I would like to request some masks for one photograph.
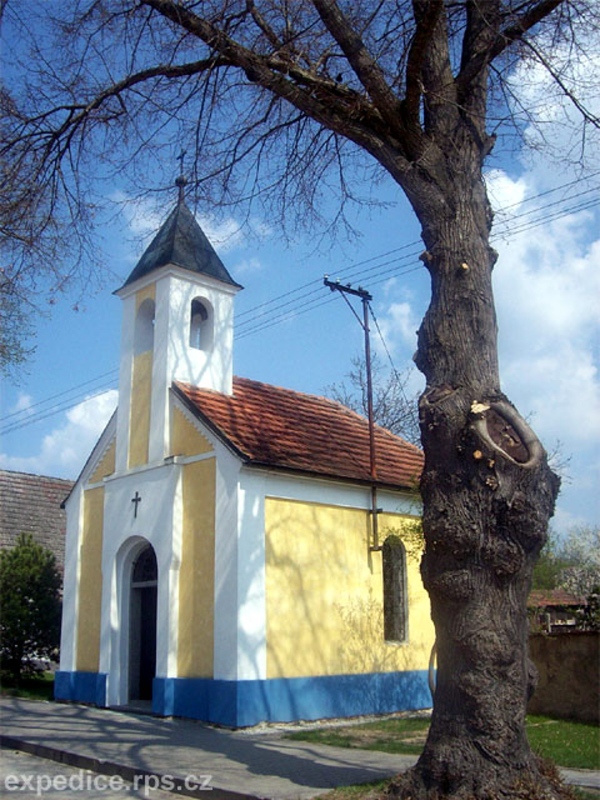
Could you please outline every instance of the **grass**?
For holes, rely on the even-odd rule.
[[[428,718],[409,718],[388,719],[367,723],[336,728],[323,728],[289,734],[289,738],[343,747],[382,751],[390,753],[418,755],[422,750],[429,725]],[[599,729],[596,725],[529,715],[527,719],[527,732],[533,750],[540,755],[553,761],[563,767],[579,769],[600,769],[600,746]]]
[[[429,719],[421,717],[417,718],[394,718],[344,727],[316,729],[289,734],[289,738],[342,747],[376,750],[397,754],[419,755],[422,751],[429,726]]]
[[[358,784],[351,786],[339,787],[317,797],[316,800],[361,800],[368,799],[370,795],[377,797],[382,795],[389,782],[390,781],[378,781],[362,784]],[[588,798],[578,798],[578,800],[588,800]]]
[[[600,730],[597,725],[535,716],[528,716],[527,721],[527,732],[532,749],[540,755],[553,761],[561,766],[579,769],[600,769]]]
[[[43,672],[39,676],[23,678],[18,686],[15,684],[13,679],[3,674],[1,677],[0,694],[4,696],[11,696],[39,700],[52,700],[54,696],[54,674],[51,672]]]

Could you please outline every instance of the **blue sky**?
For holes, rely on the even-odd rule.
[[[558,530],[599,523],[600,413],[598,302],[600,295],[600,172],[590,168],[583,177],[564,163],[541,156],[533,129],[527,132],[534,147],[495,162],[486,179],[497,214],[493,242],[500,256],[494,272],[503,389],[530,422],[550,452],[559,444],[561,458],[570,458],[553,525]],[[269,220],[253,219],[253,237],[241,232],[234,215],[216,225],[207,208],[198,219],[234,278],[245,287],[236,300],[235,374],[308,392],[323,393],[328,385],[343,380],[363,345],[362,330],[342,299],[321,285],[324,274],[363,286],[374,295],[373,307],[396,369],[409,368],[416,345],[416,330],[428,303],[429,279],[419,259],[419,228],[409,207],[393,184],[382,184],[381,191],[391,208],[361,211],[354,222],[363,235],[356,241],[341,241],[320,251],[309,238],[283,246]],[[73,298],[66,296],[37,325],[36,354],[18,385],[4,381],[0,414],[0,467],[75,478],[114,406],[119,352],[121,301],[112,294],[128,275],[172,205],[158,212],[143,204],[125,203],[121,217],[102,230],[110,276],[106,276],[103,290],[85,298],[76,312]],[[572,111],[554,96],[540,76],[515,76],[525,100],[543,122],[545,143],[564,153],[577,148],[579,140],[571,137]],[[374,329],[372,345],[388,358]],[[416,370],[410,382],[415,391],[423,386]],[[588,153],[595,150],[588,132]]]

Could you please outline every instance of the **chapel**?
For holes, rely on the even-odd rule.
[[[434,637],[428,599],[419,575],[420,550],[418,480],[423,463],[421,450],[375,425],[376,475],[369,464],[369,422],[335,401],[233,376],[234,300],[240,289],[204,234],[181,193],[178,202],[117,294],[123,304],[118,408],[99,439],[65,503],[67,518],[61,658],[54,685],[57,700],[127,708],[146,704],[155,715],[189,717],[233,728],[263,722],[351,716],[430,707],[428,664]]]

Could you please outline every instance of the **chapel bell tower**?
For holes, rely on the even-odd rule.
[[[241,286],[233,280],[185,203],[183,189],[186,180],[178,178],[179,195],[178,202],[123,285],[116,293],[123,301],[116,464],[117,472],[162,462],[169,453],[169,390],[174,380],[231,395],[233,372],[233,300]]]

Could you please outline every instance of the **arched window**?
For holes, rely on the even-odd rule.
[[[138,556],[134,564],[132,574],[132,583],[134,586],[140,584],[146,585],[149,583],[156,583],[158,576],[158,571],[157,562],[154,550],[151,545],[147,545]]]
[[[384,625],[384,637],[386,641],[399,642],[407,641],[407,602],[406,579],[406,558],[404,546],[397,536],[392,535],[385,540],[382,550]]]
[[[191,303],[190,334],[189,343],[191,348],[207,351],[211,345],[211,315],[206,303],[199,298],[194,298]]]
[[[147,351],[153,349],[154,339],[155,305],[153,299],[147,298],[141,304],[137,312],[135,327],[134,346],[134,352],[136,355]]]

